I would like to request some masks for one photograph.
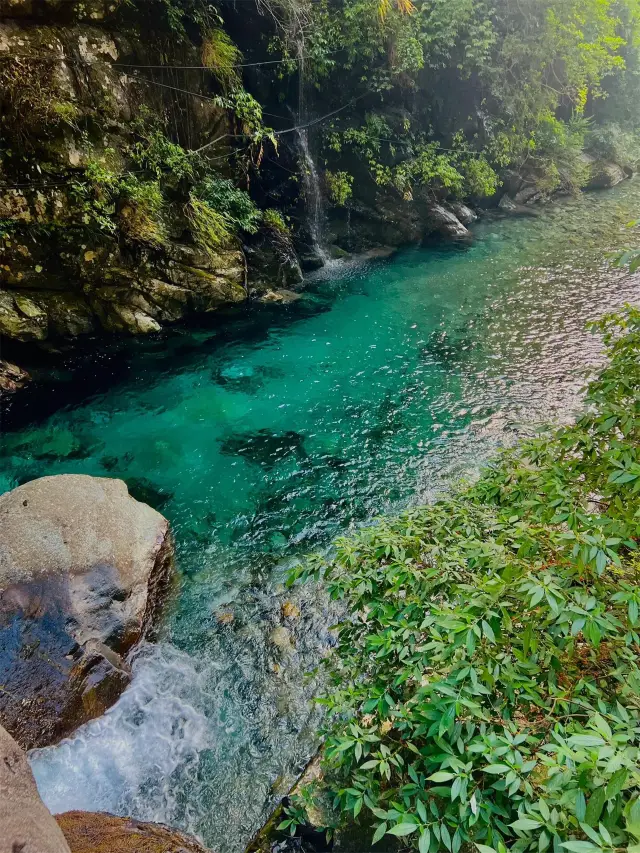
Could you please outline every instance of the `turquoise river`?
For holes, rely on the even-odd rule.
[[[32,765],[43,797],[54,812],[75,808],[110,811],[177,825],[197,834],[219,853],[239,853],[314,751],[318,711],[311,701],[320,676],[304,677],[331,648],[333,613],[320,588],[286,593],[281,586],[288,566],[305,553],[327,547],[338,532],[425,499],[475,467],[495,449],[542,423],[572,416],[586,367],[599,359],[599,342],[585,330],[585,322],[640,296],[640,279],[610,267],[605,253],[634,240],[626,224],[640,212],[640,183],[630,180],[612,191],[551,204],[529,217],[485,220],[474,226],[472,242],[403,250],[388,260],[335,264],[309,281],[301,299],[289,306],[256,308],[204,325],[122,345],[104,344],[98,358],[42,387],[48,405],[7,420],[1,451],[0,492],[36,476],[67,472],[124,478],[134,495],[153,504],[170,519],[177,538],[180,588],[168,609],[156,644],[144,647],[135,660],[133,684],[105,716],[87,725],[62,744],[31,754]]]

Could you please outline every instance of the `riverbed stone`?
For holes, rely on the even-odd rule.
[[[63,832],[70,849],[71,853],[207,853],[206,849],[194,838],[179,831],[160,824],[142,822],[126,817],[118,817],[105,813],[92,813],[77,811],[71,811],[56,816],[56,820]]]
[[[0,721],[25,749],[52,744],[73,731],[79,725],[103,713],[117,699],[132,677],[125,657],[138,642],[148,634],[169,585],[174,549],[167,520],[152,508],[131,498],[124,481],[80,475],[58,475],[31,481],[0,497],[0,685]]]
[[[0,830],[0,853],[70,853],[69,847],[59,826],[41,800],[25,753],[4,728],[0,725]]]
[[[0,399],[5,394],[11,394],[21,389],[30,381],[30,377],[29,373],[17,365],[0,358]]]

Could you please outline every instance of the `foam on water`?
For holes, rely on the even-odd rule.
[[[58,387],[66,405],[4,435],[0,490],[45,474],[68,472],[123,477],[134,495],[158,507],[170,519],[177,537],[180,592],[167,611],[158,646],[146,646],[134,662],[134,681],[113,709],[60,745],[33,753],[31,760],[42,796],[53,811],[85,807],[171,823],[197,834],[220,853],[240,852],[315,749],[319,709],[309,702],[319,688],[317,679],[304,679],[334,642],[329,627],[337,617],[322,591],[310,586],[292,595],[281,588],[286,566],[299,555],[326,546],[338,532],[432,495],[540,421],[567,419],[576,406],[584,368],[599,358],[599,342],[584,330],[585,321],[640,296],[639,278],[608,268],[603,252],[630,241],[625,225],[640,209],[640,185],[630,181],[608,194],[593,194],[548,207],[538,218],[481,223],[473,245],[407,250],[388,262],[337,265],[312,280],[302,299],[285,308],[269,307],[231,321],[126,344],[116,358],[103,354],[115,377],[91,394],[91,380]]]

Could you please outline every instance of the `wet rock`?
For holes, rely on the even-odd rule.
[[[103,713],[118,697],[131,677],[124,656],[148,633],[168,587],[174,550],[166,519],[151,508],[131,498],[123,481],[79,475],[60,475],[31,481],[0,497],[0,685],[0,721],[24,748],[47,745],[64,737],[81,724]]]
[[[447,206],[464,226],[474,223],[478,218],[477,214],[468,206],[459,202],[450,202]]]
[[[532,204],[542,199],[544,194],[539,190],[537,186],[526,186],[517,192],[514,198],[516,206],[519,205]]]
[[[315,271],[322,268],[325,264],[325,258],[317,250],[312,247],[308,247],[307,249],[299,254],[301,269],[307,272]]]
[[[21,294],[0,290],[0,334],[21,341],[37,341],[45,339],[48,333],[48,318],[46,313],[36,302]]]
[[[455,214],[441,205],[434,205],[430,207],[429,214],[431,220],[434,226],[434,230],[444,235],[456,238],[468,236],[469,232],[465,226],[460,222]]]
[[[498,207],[502,210],[510,212],[516,211],[518,209],[518,205],[509,195],[505,193],[501,198],[499,202]]]
[[[118,817],[105,813],[92,813],[77,811],[71,811],[56,816],[56,820],[63,832],[70,849],[71,853],[207,853],[206,849],[194,838],[186,835],[179,831],[160,824],[142,822],[126,817]]]
[[[1,359],[0,360],[0,395],[14,393],[24,387],[30,381],[30,377],[29,373],[16,365]]]
[[[0,829],[0,853],[69,853],[69,847],[58,825],[41,800],[25,753],[2,726],[0,726]]]
[[[599,189],[612,188],[624,180],[627,176],[623,168],[615,163],[607,161],[598,160],[590,155],[584,154],[583,160],[589,169],[589,178],[586,186],[589,189]]]
[[[269,638],[271,643],[282,651],[293,651],[295,647],[292,639],[291,632],[286,628],[282,626],[277,626],[271,633]]]
[[[289,304],[298,300],[301,298],[301,294],[285,289],[279,289],[277,290],[269,290],[260,297],[259,301],[266,304],[271,303]]]
[[[290,288],[301,284],[303,280],[302,269],[289,234],[276,228],[268,227],[262,229],[246,243],[245,248],[248,270],[248,276],[251,286],[259,290],[268,287]]]

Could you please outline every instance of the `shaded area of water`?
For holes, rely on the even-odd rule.
[[[475,466],[495,448],[538,421],[567,417],[575,406],[583,368],[598,358],[599,344],[584,329],[585,322],[640,295],[639,279],[608,268],[602,253],[631,240],[624,226],[640,209],[640,184],[629,182],[608,194],[593,194],[546,208],[539,217],[480,223],[472,245],[408,250],[389,261],[343,267],[312,281],[302,300],[278,313],[260,313],[217,327],[167,335],[158,343],[131,344],[127,371],[108,388],[4,437],[1,491],[44,473],[72,472],[122,477],[136,496],[154,505],[170,518],[177,536],[181,593],[168,612],[158,645],[146,647],[136,661],[134,683],[108,715],[86,726],[72,740],[33,755],[33,768],[45,801],[55,812],[75,807],[113,811],[183,826],[223,853],[241,850],[312,751],[318,712],[308,702],[318,685],[304,677],[331,645],[331,613],[320,590],[305,589],[290,599],[279,589],[286,567],[295,556],[326,545],[337,532],[430,495],[442,483]]]

